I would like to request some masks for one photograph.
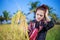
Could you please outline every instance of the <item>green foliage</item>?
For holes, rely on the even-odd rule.
[[[8,13],[5,9],[5,11],[3,11],[3,16],[7,22],[8,18],[9,20],[9,11]]]
[[[46,38],[46,40],[60,40],[60,25],[55,25],[53,28],[48,31]]]
[[[34,2],[32,2],[30,3],[31,9],[30,7],[30,12],[35,12],[37,7],[37,4],[40,2],[38,1]]]

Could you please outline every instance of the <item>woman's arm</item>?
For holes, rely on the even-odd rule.
[[[46,22],[48,23],[44,25],[46,25],[45,28],[46,31],[50,29],[54,26],[55,23],[53,19],[50,20],[52,21]]]
[[[46,21],[47,23],[45,29],[48,30],[54,26],[55,22],[54,20],[49,18],[48,13],[48,9],[46,12],[45,18],[46,16]]]

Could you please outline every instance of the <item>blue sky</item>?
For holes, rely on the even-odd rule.
[[[33,2],[37,1],[37,0],[0,0],[0,15],[2,15],[2,13],[5,9],[6,10],[11,14],[9,15],[13,15],[14,12],[15,14],[17,10],[20,10],[27,14],[29,11],[30,5],[27,5],[31,2]],[[56,10],[54,11],[58,16],[59,18],[60,16],[60,0],[39,0],[38,1],[40,1],[41,5],[44,4],[48,5],[49,6],[54,8]],[[30,14],[28,17],[28,18],[31,17],[30,19],[33,19],[33,14]]]

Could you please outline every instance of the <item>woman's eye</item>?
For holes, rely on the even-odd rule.
[[[44,15],[37,14],[37,16],[43,17],[42,16]]]
[[[37,15],[39,15],[38,13]]]
[[[39,15],[42,17],[44,15]]]

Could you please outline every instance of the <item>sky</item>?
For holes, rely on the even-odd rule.
[[[6,10],[10,13],[9,14],[13,16],[13,13],[16,13],[18,9],[19,10],[23,11],[23,13],[27,14],[29,11],[30,6],[29,3],[32,2],[38,1],[36,0],[0,0],[0,15],[4,15],[2,14],[4,10]],[[56,16],[60,17],[60,0],[38,0],[40,2],[40,5],[45,4],[51,7],[53,7],[54,10],[55,8],[54,12],[58,15]],[[27,16],[28,18],[32,19],[33,19],[33,14],[31,14]],[[30,18],[30,17],[31,17],[32,18]]]

